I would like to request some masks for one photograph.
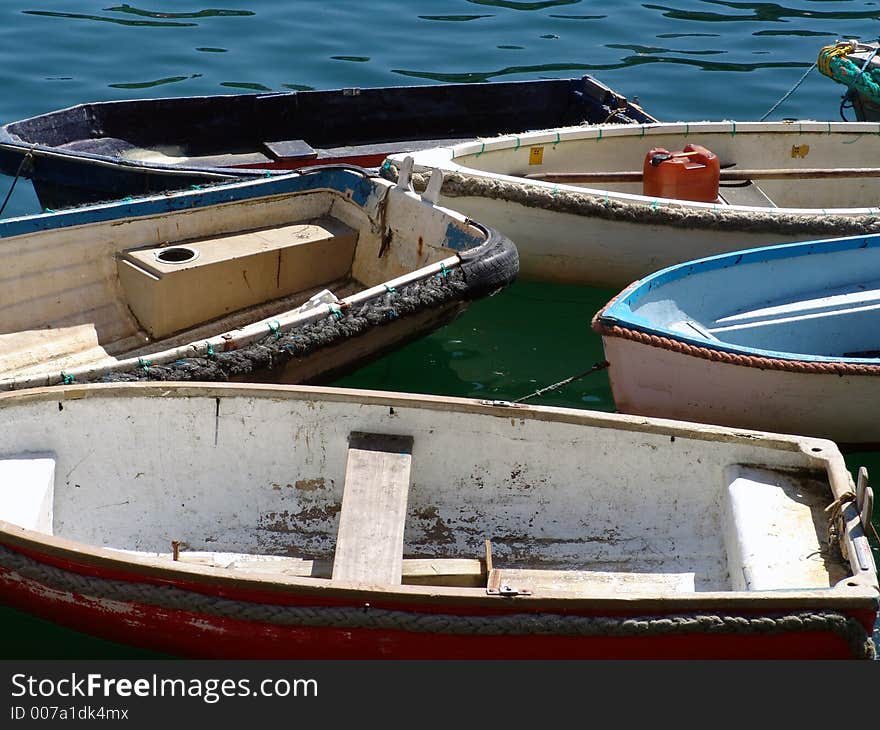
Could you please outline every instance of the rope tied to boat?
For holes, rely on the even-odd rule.
[[[583,378],[591,374],[608,368],[610,364],[608,361],[601,361],[593,365],[587,370],[572,376],[553,384],[537,390],[530,394],[517,399],[511,402],[518,403],[539,396],[557,389],[565,385]]]
[[[828,515],[827,540],[829,545],[836,545],[844,560],[848,560],[848,549],[844,538],[846,534],[846,524],[845,511],[850,504],[857,505],[857,495],[851,491],[847,491],[835,499],[825,510]]]
[[[660,335],[644,332],[619,325],[611,325],[601,321],[600,316],[610,304],[608,304],[592,320],[592,330],[601,336],[616,337],[690,356],[717,362],[746,367],[802,373],[869,376],[880,376],[880,365],[834,362],[820,362],[782,359],[734,353],[721,350],[692,344]]]
[[[4,200],[0,208],[0,217],[9,201],[17,183],[21,175],[31,171],[33,167],[33,148],[32,146],[23,157],[18,167],[16,174]]]
[[[526,207],[590,218],[665,226],[673,228],[722,230],[740,233],[760,233],[769,232],[794,237],[839,237],[880,232],[880,218],[872,214],[846,215],[826,213],[818,210],[814,213],[782,213],[777,210],[736,209],[723,205],[701,207],[672,200],[630,201],[618,198],[609,200],[607,191],[565,190],[528,181],[514,182],[458,172],[444,173],[440,192],[447,197],[472,197],[511,202]],[[426,190],[428,175],[419,173],[412,176],[412,183],[416,191]],[[397,168],[392,165],[381,171],[382,176],[394,182],[397,178]]]
[[[845,641],[853,658],[876,659],[876,648],[869,634],[858,620],[835,611],[817,610],[749,615],[701,612],[634,616],[577,615],[569,613],[533,612],[522,611],[498,614],[474,615],[427,613],[417,610],[386,609],[367,606],[283,605],[237,600],[185,589],[164,582],[160,585],[85,575],[46,564],[0,545],[0,569],[14,573],[13,580],[35,582],[49,590],[76,594],[80,600],[98,599],[126,604],[134,603],[189,613],[279,626],[393,630],[417,633],[484,636],[537,635],[562,635],[574,637],[614,637],[728,634],[740,636],[760,636],[810,632],[831,632]],[[503,602],[516,599],[500,598]]]
[[[759,121],[763,121],[796,91],[804,81],[813,69],[817,67],[817,63],[813,63],[788,92],[787,92],[762,116]]]
[[[267,335],[253,342],[216,352],[212,344],[207,341],[205,355],[184,358],[165,364],[155,364],[147,370],[137,368],[127,371],[114,371],[91,379],[98,382],[165,381],[226,381],[271,367],[279,367],[294,359],[303,358],[315,351],[346,339],[367,333],[371,329],[401,318],[468,298],[471,286],[462,269],[447,269],[447,277],[432,276],[399,288],[346,310],[346,317],[338,307],[318,320],[286,330],[280,326],[276,332],[269,322]]]

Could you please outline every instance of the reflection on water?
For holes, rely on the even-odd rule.
[[[237,16],[252,16],[256,14],[252,11],[238,10],[209,9],[193,12],[159,12],[140,9],[124,4],[122,5],[109,8],[105,10],[131,14],[145,17],[158,18],[199,18],[214,17]]]
[[[132,20],[85,14],[24,10],[24,14],[65,19],[88,20],[111,23],[119,25],[136,27],[140,26],[163,27],[188,27],[196,25],[195,23],[149,20]]]
[[[541,2],[518,2],[514,0],[467,0],[468,2],[479,5],[492,6],[516,10],[539,10],[556,6],[576,4],[582,0],[545,0]]]
[[[125,89],[134,89],[151,88],[174,83],[178,83],[198,76],[198,74],[190,76],[181,76],[171,77],[149,81],[140,82],[118,83],[109,84],[109,87]]]
[[[458,22],[463,22],[477,20],[483,18],[489,18],[494,16],[488,15],[458,15],[432,16],[420,15],[419,18],[424,20]]]
[[[878,9],[853,12],[832,11],[828,12],[787,8],[777,4],[727,2],[723,0],[702,0],[705,4],[725,6],[737,10],[752,11],[751,15],[733,15],[678,9],[657,5],[645,5],[644,8],[660,10],[665,17],[683,20],[707,22],[738,22],[752,20],[766,22],[786,22],[786,18],[833,19],[878,19]]]

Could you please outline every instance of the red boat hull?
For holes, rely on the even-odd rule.
[[[786,659],[853,658],[852,646],[834,631],[796,631],[766,634],[730,633],[677,633],[661,635],[581,636],[542,634],[488,635],[355,627],[294,626],[239,619],[127,601],[123,602],[54,588],[6,568],[0,568],[0,600],[17,609],[104,639],[186,657],[265,659],[712,659]],[[870,610],[850,613],[869,633],[875,616]],[[224,599],[253,601],[257,597],[251,592],[224,591]],[[451,611],[449,605],[433,611],[444,614],[457,613],[465,619],[490,613],[475,611]],[[428,617],[432,613],[429,606],[419,608],[417,612]],[[117,580],[123,576],[115,573],[100,577]],[[365,612],[370,604],[359,604]]]

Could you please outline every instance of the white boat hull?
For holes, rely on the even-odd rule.
[[[439,203],[492,226],[514,239],[520,255],[520,278],[617,289],[666,266],[714,254],[804,239],[877,232],[880,219],[880,171],[864,172],[873,160],[880,159],[880,125],[872,123],[803,122],[713,122],[575,127],[541,131],[413,152],[414,187],[426,186],[430,171],[439,170],[444,177],[436,198]],[[641,173],[646,153],[655,146],[675,151],[690,142],[703,145],[716,154],[724,170],[757,172],[749,193],[723,181],[718,201],[710,203],[643,195],[642,182],[555,182],[524,177],[530,174],[584,174]],[[406,175],[407,155],[390,155],[384,174],[392,178]],[[841,167],[851,172],[826,174]]]
[[[705,359],[619,337],[603,336],[603,345],[607,360],[612,363],[608,373],[617,410],[625,413],[788,433],[801,433],[835,440],[844,445],[880,445],[880,422],[875,408],[866,408],[866,403],[877,403],[880,398],[880,376],[827,374],[773,370]]]

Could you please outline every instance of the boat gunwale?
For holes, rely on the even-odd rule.
[[[646,294],[659,288],[702,273],[752,264],[880,247],[880,234],[863,235],[761,246],[706,257],[669,266],[634,282],[613,297],[594,317],[591,324],[593,331],[602,336],[620,337],[706,359],[749,367],[807,373],[864,376],[880,376],[880,358],[841,357],[769,350],[700,337],[697,333],[687,334],[633,319],[633,307]]]
[[[618,414],[447,397],[365,390],[267,384],[214,383],[201,385],[177,384],[171,392],[173,398],[216,398],[224,395],[310,401],[324,401],[456,411],[498,417],[552,421],[705,440],[725,440],[784,451],[800,451],[816,470],[826,470],[832,498],[838,498],[852,489],[852,481],[838,448],[829,440]],[[181,584],[181,576],[193,582],[192,590],[221,587],[275,592],[282,594],[313,594],[341,600],[356,600],[368,596],[385,600],[417,600],[433,603],[463,602],[469,604],[497,603],[497,596],[487,596],[485,589],[433,586],[375,586],[299,576],[270,576],[243,570],[233,575],[209,566],[175,563],[147,556],[120,555],[118,551],[28,529],[0,520],[0,544],[19,552],[28,552],[80,567],[73,572],[105,571],[142,576],[146,582]],[[670,602],[705,605],[755,607],[756,600],[787,608],[815,604],[816,599],[839,601],[841,606],[864,605],[865,599],[878,600],[877,575],[868,570],[853,574],[857,541],[866,540],[863,534],[852,538],[848,529],[850,575],[831,588],[769,591],[718,591],[687,594],[631,594],[624,597],[591,597],[576,593],[516,597],[518,602],[537,607],[618,607],[631,604],[640,607],[668,607]],[[169,383],[138,382],[64,386],[0,393],[0,410],[20,404],[96,398],[133,397],[169,398]]]

